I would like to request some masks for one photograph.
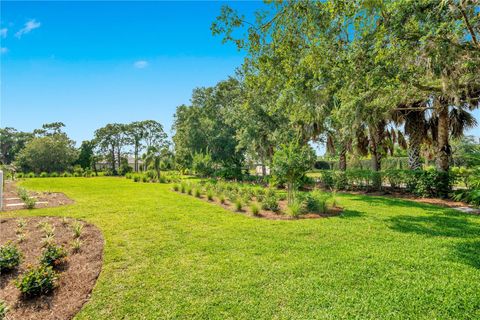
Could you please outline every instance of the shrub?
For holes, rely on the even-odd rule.
[[[206,194],[207,195],[207,199],[210,201],[214,200],[213,199],[213,191],[209,189]]]
[[[21,253],[16,246],[10,243],[6,243],[6,244],[0,247],[0,273],[4,273],[3,272],[12,270],[20,264],[22,258],[22,254]]]
[[[27,175],[28,178],[34,178],[35,177],[35,173],[33,172],[29,172]]]
[[[266,210],[270,210],[274,212],[278,212],[279,211],[279,207],[278,200],[276,194],[273,190],[268,190],[265,195],[262,202],[262,209]]]
[[[39,176],[39,177],[43,178],[48,177],[48,173],[46,172],[41,172]]]
[[[250,205],[250,209],[252,213],[254,216],[258,216],[260,212],[260,209],[257,203],[251,203]]]
[[[126,173],[125,176],[126,179],[132,179],[132,175],[133,177],[132,173]]]
[[[195,197],[199,198],[201,195],[200,189],[198,188],[196,188],[194,193]]]
[[[221,204],[224,204],[225,202],[225,196],[222,194],[219,195],[219,200]]]
[[[24,201],[29,198],[29,195],[26,189],[19,187],[17,190],[17,194],[22,201]]]
[[[144,183],[149,181],[148,177],[146,175],[142,175],[141,178],[142,182],[144,182]]]
[[[237,198],[234,203],[235,209],[235,210],[240,212],[241,210],[242,212],[243,205],[242,200],[239,198]]]
[[[83,224],[77,221],[72,226],[73,236],[74,238],[78,238],[80,237],[83,230],[84,226]]]
[[[33,267],[28,270],[20,277],[14,282],[16,286],[25,297],[32,297],[51,292],[56,287],[56,283],[58,278],[57,275],[50,266],[41,265],[37,267]]]
[[[303,205],[301,201],[295,200],[297,201],[295,201],[288,205],[287,212],[287,214],[291,216],[292,217],[298,217],[303,213],[304,209]]]
[[[20,179],[24,177],[26,175],[24,173],[20,172],[16,174],[16,178],[19,178]],[[0,318],[1,320],[1,316]]]
[[[305,208],[308,212],[317,213],[326,213],[327,209],[327,204],[326,204],[329,197],[328,195],[324,194],[322,194],[319,190],[315,190],[309,193],[308,193],[303,196],[303,202],[305,206]]]
[[[212,175],[213,175],[214,171],[213,162],[211,154],[207,152],[206,154],[199,153],[195,153],[193,156],[192,163],[192,167],[196,174],[197,174],[203,177],[208,177]]]
[[[74,253],[76,253],[80,252],[82,243],[81,242],[79,238],[77,238],[73,240],[71,244],[73,254]]]
[[[72,174],[68,172],[65,172],[61,175],[64,177],[72,177]]]
[[[174,192],[175,191],[178,192],[180,188],[181,187],[177,184],[174,184],[172,188]]]
[[[168,183],[168,179],[165,175],[161,175],[158,180],[159,183]]]
[[[52,172],[50,175],[50,177],[59,177],[59,174],[56,172]]]
[[[136,182],[140,182],[141,178],[141,176],[137,174],[133,175],[133,181]]]
[[[50,236],[54,236],[55,229],[52,225],[47,222],[42,222],[40,225],[41,228],[47,237]]]
[[[191,186],[187,186],[186,191],[188,195],[192,195],[192,187]]]
[[[27,209],[34,209],[36,204],[36,200],[34,198],[30,197],[25,200],[24,201],[25,205]]]
[[[67,254],[64,248],[61,246],[60,246],[52,244],[46,246],[43,251],[40,260],[41,264],[48,266],[52,266],[52,267],[60,265],[65,262],[65,257],[66,259]]]
[[[7,306],[5,301],[1,300],[0,301],[0,320],[2,320],[6,319],[6,315],[8,311],[8,306]]]
[[[187,192],[186,191],[186,187],[184,183],[182,183],[180,188],[180,192],[183,193]]]

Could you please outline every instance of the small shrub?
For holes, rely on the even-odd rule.
[[[59,177],[59,174],[56,172],[52,172],[50,175],[50,177]]]
[[[162,175],[161,175],[158,180],[159,183],[168,183],[168,180],[166,176]]]
[[[327,200],[329,197],[328,195],[324,194],[317,190],[315,190],[311,192],[306,194],[303,198],[303,202],[305,206],[305,208],[308,212],[317,213],[326,213],[327,209]]]
[[[25,205],[27,209],[34,209],[36,204],[36,200],[34,198],[30,197],[28,199],[24,200]]]
[[[84,226],[83,224],[77,221],[72,225],[73,237],[75,238],[79,238],[81,236]]]
[[[148,178],[146,175],[142,175],[141,178],[142,182],[146,183],[146,181],[147,183],[149,179]]]
[[[130,173],[126,173],[125,176],[126,179],[132,179],[133,175]]]
[[[224,204],[225,202],[225,196],[222,194],[219,195],[219,200],[221,204]]]
[[[56,244],[55,243],[55,237],[52,233],[51,235],[46,235],[46,236],[42,238],[42,246],[45,247]]]
[[[73,253],[77,253],[80,252],[82,244],[79,238],[77,238],[73,240],[71,244],[72,250]]]
[[[274,212],[278,212],[279,210],[279,206],[276,194],[275,193],[273,190],[268,190],[265,195],[262,202],[262,208],[265,210],[270,210]]]
[[[54,236],[55,230],[55,229],[51,224],[47,222],[44,222],[40,224],[42,230],[45,234],[47,236]]]
[[[31,172],[30,171],[27,175],[28,178],[34,178],[35,177],[35,173]]]
[[[24,201],[29,198],[29,195],[26,189],[22,188],[18,188],[17,191],[17,193],[19,197],[22,201]]]
[[[37,267],[33,267],[28,270],[14,282],[16,286],[25,297],[32,297],[37,296],[42,294],[46,294],[54,290],[56,286],[57,279],[58,279],[57,275],[50,266],[41,265]]]
[[[178,192],[180,188],[181,187],[177,184],[174,184],[172,188],[174,192],[175,191]]]
[[[200,189],[198,188],[196,188],[194,193],[195,197],[200,198],[201,194]]]
[[[68,172],[65,172],[61,175],[64,177],[72,177],[72,174]]]
[[[67,254],[65,250],[62,246],[54,245],[48,245],[43,251],[40,260],[41,264],[48,266],[52,266],[52,267],[60,265],[65,262],[65,257],[66,259]]]
[[[6,315],[8,311],[8,307],[5,301],[1,300],[0,301],[0,320],[2,320],[6,319]]]
[[[21,218],[20,217],[17,221],[17,227],[21,229],[24,229],[26,227],[27,223],[25,219]]]
[[[287,214],[295,218],[299,217],[303,212],[304,210],[303,204],[299,201],[295,201],[288,205],[287,212]]]
[[[26,175],[22,172],[20,172],[16,174],[16,178],[20,179],[24,177]],[[0,318],[1,320],[1,316]]]
[[[210,201],[214,200],[213,199],[213,192],[212,190],[208,190],[206,194],[207,195],[207,199]]]
[[[234,203],[235,209],[235,210],[239,212],[242,211],[243,205],[242,200],[239,198],[237,198]]]
[[[46,172],[41,172],[39,176],[40,178],[44,178],[48,177],[48,173]]]
[[[21,233],[17,235],[17,242],[20,243],[24,242],[26,239],[26,235],[25,233]]]
[[[133,175],[133,181],[136,182],[140,182],[141,178],[141,176],[137,174],[135,175]]]
[[[186,191],[186,187],[185,184],[182,183],[180,188],[180,192],[183,193],[187,192]]]
[[[252,213],[254,216],[258,216],[260,212],[260,209],[258,205],[259,204],[253,203],[250,204],[250,209]]]
[[[4,273],[3,272],[12,270],[20,264],[22,258],[22,254],[21,253],[16,246],[9,242],[4,245],[0,247],[0,273]]]
[[[192,195],[192,187],[188,186],[186,190],[186,191],[188,195]]]

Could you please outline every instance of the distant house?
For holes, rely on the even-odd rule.
[[[103,160],[96,163],[96,169],[100,171],[110,168],[110,165],[108,161]],[[129,155],[127,157],[128,164],[133,170],[135,166],[135,161],[134,157]],[[143,166],[143,161],[140,157],[138,160],[138,164],[139,170],[142,170]]]
[[[255,168],[255,174],[258,176],[263,176],[263,170],[262,165],[256,165]],[[264,166],[265,170],[265,174],[268,175],[270,175],[270,167],[268,166]]]

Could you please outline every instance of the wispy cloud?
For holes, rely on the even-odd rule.
[[[33,19],[28,21],[24,24],[26,25],[16,33],[15,34],[16,37],[19,38],[25,34],[29,33],[30,32],[35,29],[39,28],[41,25],[41,23],[36,21],[37,20]]]
[[[139,61],[135,61],[134,64],[133,64],[135,68],[140,69],[146,68],[149,64],[148,61],[144,60],[137,60]]]
[[[1,47],[0,50],[0,54],[4,54],[8,52],[9,51],[8,48],[4,47]]]
[[[7,28],[4,28],[0,29],[0,37],[2,38],[6,38],[7,36],[8,29]]]

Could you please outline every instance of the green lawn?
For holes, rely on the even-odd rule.
[[[480,217],[467,215],[431,206],[384,198],[340,195],[340,204],[347,209],[341,217],[314,220],[276,221],[257,219],[234,213],[190,196],[173,193],[169,185],[136,183],[122,178],[46,178],[26,180],[23,184],[27,188],[46,191],[61,191],[76,200],[76,204],[64,207],[17,212],[13,215],[64,215],[84,219],[97,225],[103,232],[106,241],[104,266],[91,300],[78,315],[77,319],[380,319],[480,319]]]

